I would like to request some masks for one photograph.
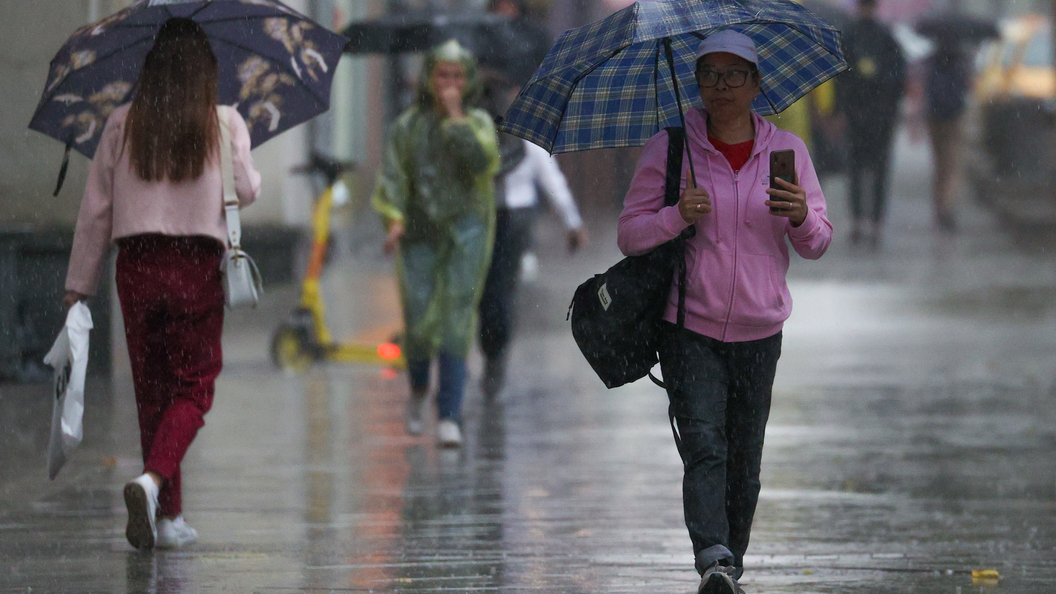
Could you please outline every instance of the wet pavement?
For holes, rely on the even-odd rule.
[[[403,434],[404,378],[369,366],[329,365],[296,377],[273,371],[267,359],[267,336],[295,299],[292,287],[269,292],[260,311],[230,315],[225,338],[226,365],[213,409],[184,463],[185,516],[200,532],[200,542],[180,552],[139,553],[125,543],[121,485],[141,470],[127,372],[89,390],[85,442],[56,481],[47,482],[44,455],[51,407],[41,386],[0,386],[0,592],[417,592],[688,593],[697,585],[681,510],[681,467],[667,425],[665,395],[647,381],[606,391],[577,352],[564,316],[576,283],[618,258],[613,239],[614,212],[594,217],[592,245],[576,259],[563,254],[558,230],[540,227],[541,277],[523,290],[521,327],[508,387],[499,402],[484,402],[473,379],[465,403],[467,445],[459,451],[438,449],[429,436],[414,439]],[[975,205],[965,204],[960,234],[942,238],[930,226],[928,152],[902,137],[887,236],[877,252],[849,245],[841,179],[826,184],[838,240],[821,262],[794,262],[790,277],[796,308],[786,328],[764,458],[762,492],[743,584],[748,593],[1056,593],[1056,253],[1045,240],[1026,242]],[[354,237],[355,256],[335,263],[325,283],[335,334],[353,340],[381,340],[398,325],[394,287],[372,241]],[[972,570],[997,569],[998,582],[973,581]]]

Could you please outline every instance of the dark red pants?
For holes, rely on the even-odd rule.
[[[224,299],[219,270],[223,249],[219,242],[212,238],[142,235],[120,240],[116,271],[117,288],[123,314],[136,398],[145,471],[153,472],[167,479],[160,493],[159,514],[164,517],[178,516],[182,509],[180,464],[212,404],[215,380],[222,367],[221,339],[224,314]]]

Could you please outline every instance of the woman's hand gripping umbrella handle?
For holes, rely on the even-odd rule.
[[[682,192],[678,205],[680,214],[685,222],[691,225],[696,223],[712,212],[712,204],[710,196],[706,189],[699,187],[696,182],[695,170],[689,148],[688,134],[686,141],[686,152],[689,162],[690,173],[686,188]]]
[[[682,192],[678,205],[679,211],[684,221],[692,225],[701,219],[712,211],[712,206],[710,196],[706,190],[697,186],[695,170],[688,134],[684,134],[685,155],[688,160],[690,173],[686,189]],[[682,129],[686,129],[685,118],[681,101],[681,96],[670,39],[665,37],[663,43],[667,62],[672,78],[673,87]]]

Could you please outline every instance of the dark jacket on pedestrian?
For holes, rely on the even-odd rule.
[[[867,146],[881,144],[885,146],[897,121],[898,105],[904,91],[906,63],[902,50],[887,28],[873,18],[862,18],[851,23],[843,32],[843,43],[846,61],[851,68],[836,79],[837,91],[837,108],[846,116],[852,142]]]
[[[963,112],[967,103],[967,96],[971,82],[971,76],[966,57],[959,49],[942,45],[925,61],[926,101],[926,117],[932,121],[947,121],[956,120]]]

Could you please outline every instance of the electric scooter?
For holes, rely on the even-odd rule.
[[[330,220],[332,208],[348,203],[351,192],[342,177],[354,169],[354,163],[336,161],[313,153],[309,163],[297,167],[292,170],[296,174],[319,175],[325,179],[326,187],[316,200],[311,220],[312,238],[309,259],[303,282],[300,303],[291,313],[288,319],[275,330],[271,339],[270,352],[272,361],[278,368],[294,372],[306,371],[313,363],[324,361],[380,365],[395,369],[405,369],[406,363],[399,345],[394,341],[380,344],[340,343],[334,341],[327,327],[320,278],[330,250]]]

